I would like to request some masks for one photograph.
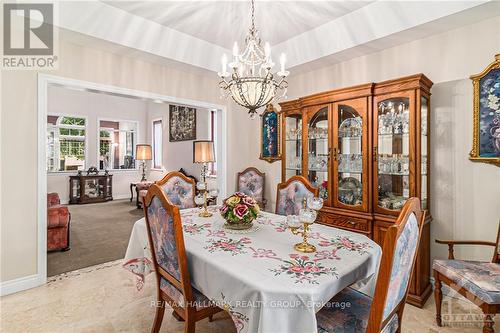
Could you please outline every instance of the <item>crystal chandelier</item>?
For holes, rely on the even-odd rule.
[[[283,52],[280,57],[280,71],[275,74],[280,78],[276,80],[271,71],[274,65],[271,56],[271,49],[269,43],[266,42],[263,49],[258,31],[255,27],[255,5],[254,0],[251,0],[251,26],[245,40],[246,45],[243,53],[239,53],[238,45],[235,41],[233,48],[233,60],[229,64],[229,68],[232,73],[227,72],[228,60],[225,53],[222,58],[222,71],[218,73],[221,80],[219,84],[224,97],[231,95],[232,99],[238,104],[250,110],[248,112],[251,118],[255,117],[259,108],[268,104],[276,97],[277,91],[282,90],[280,98],[285,96],[288,84],[285,78],[290,74],[285,69],[286,56]]]

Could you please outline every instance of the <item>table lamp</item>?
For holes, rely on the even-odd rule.
[[[193,163],[202,163],[201,177],[201,181],[197,185],[198,190],[203,193],[203,203],[204,207],[203,211],[198,215],[201,217],[209,217],[213,215],[207,209],[207,192],[208,192],[206,179],[207,167],[207,163],[211,162],[215,162],[215,158],[213,141],[202,140],[198,141],[193,141]]]
[[[147,180],[145,171],[146,167],[146,162],[144,161],[151,160],[152,160],[152,149],[151,145],[147,144],[137,144],[136,147],[136,160],[141,160],[142,176],[141,182],[143,182]]]

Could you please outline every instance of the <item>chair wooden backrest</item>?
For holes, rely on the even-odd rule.
[[[265,173],[260,172],[257,168],[253,167],[249,167],[242,171],[237,173],[237,191],[245,194],[253,198],[260,204],[264,203],[265,183]]]
[[[306,178],[302,176],[293,176],[286,181],[277,185],[276,214],[281,215],[298,215],[305,199],[319,195],[319,189],[312,186]]]
[[[181,219],[179,208],[171,203],[160,186],[153,184],[149,189],[143,203],[149,242],[151,250],[152,259],[157,280],[157,288],[159,295],[159,299],[167,299],[172,307],[190,307],[194,302],[185,249]],[[166,289],[175,292],[165,292]]]
[[[391,324],[400,325],[405,304],[412,277],[414,267],[417,255],[425,217],[425,212],[421,210],[420,200],[417,198],[409,198],[405,204],[395,224],[387,229],[384,241],[381,261],[367,329],[366,333],[379,333],[386,325]]]
[[[193,179],[184,175],[181,172],[173,171],[167,174],[160,180],[155,182],[164,192],[170,202],[177,206],[181,209],[197,207],[194,201],[196,190],[196,185]]]
[[[496,242],[495,248],[492,260],[493,263],[500,263],[500,220],[499,222],[499,226],[498,226]]]

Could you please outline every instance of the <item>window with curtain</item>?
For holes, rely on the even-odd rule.
[[[86,141],[86,119],[81,117],[71,116],[64,116],[48,115],[47,120],[47,172],[53,172],[83,170],[85,169],[86,151],[85,143]]]
[[[152,146],[153,152],[153,167],[158,169],[162,168],[162,135],[163,137],[162,128],[162,120],[154,120],[152,126],[152,130],[153,136],[152,140],[153,142]]]
[[[135,169],[135,148],[137,137],[137,123],[129,121],[118,121],[100,120],[99,123],[98,135],[99,145],[99,167],[101,170],[124,169]]]

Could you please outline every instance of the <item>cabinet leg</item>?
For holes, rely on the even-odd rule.
[[[441,327],[442,325],[441,313],[442,297],[442,283],[440,279],[439,274],[438,272],[434,270],[433,272],[434,278],[434,292],[436,311],[436,321],[438,326]]]

